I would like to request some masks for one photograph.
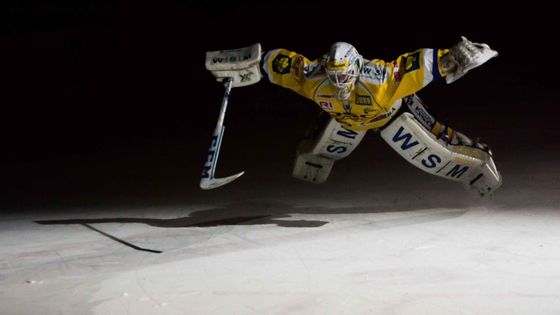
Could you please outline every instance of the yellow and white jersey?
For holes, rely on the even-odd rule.
[[[401,98],[413,94],[435,80],[441,79],[445,74],[441,69],[441,57],[449,50],[422,49],[399,56],[396,60],[389,62],[377,59],[371,60],[365,60],[355,87],[350,96],[347,100],[341,101],[336,97],[337,91],[330,83],[325,72],[322,58],[311,61],[298,53],[282,49],[276,49],[267,52],[263,59],[263,69],[270,82],[292,90],[303,96],[312,100],[322,109],[326,111],[346,128],[353,130],[364,130],[382,127],[388,122],[401,106]]]

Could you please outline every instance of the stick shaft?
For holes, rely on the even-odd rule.
[[[232,87],[232,82],[233,82],[231,78],[227,78],[225,82],[225,90],[217,123],[215,128],[210,146],[208,150],[207,159],[204,165],[202,173],[201,181],[208,180],[208,179],[213,180],[219,155],[221,145],[225,128],[223,124]]]

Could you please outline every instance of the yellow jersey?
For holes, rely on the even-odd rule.
[[[365,60],[354,89],[347,100],[339,100],[336,96],[337,92],[335,87],[331,85],[325,72],[323,58],[311,61],[301,54],[283,49],[276,49],[267,52],[263,58],[263,70],[270,82],[292,90],[305,97],[312,100],[323,110],[327,112],[346,128],[358,131],[379,128],[385,125],[398,110],[401,105],[403,97],[413,94],[433,81],[438,80],[445,76],[441,66],[441,58],[449,49],[420,49],[413,52],[400,55],[396,60],[388,62],[379,59]]]

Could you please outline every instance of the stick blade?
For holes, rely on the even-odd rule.
[[[244,171],[237,174],[228,177],[222,178],[202,178],[200,182],[200,188],[204,190],[208,190],[220,187],[221,186],[225,185],[235,180],[244,174]]]

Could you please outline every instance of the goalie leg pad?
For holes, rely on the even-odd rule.
[[[293,177],[316,183],[322,183],[327,180],[335,160],[338,160],[348,156],[359,144],[367,131],[356,131],[345,129],[334,119],[329,116],[329,119],[321,132],[313,139],[305,139],[301,141],[298,147],[296,161],[293,172]]]
[[[296,160],[293,172],[293,177],[303,180],[318,184],[323,183],[326,181],[331,171],[334,164],[335,160],[312,154],[308,153],[306,154],[298,154]]]
[[[438,138],[429,131],[409,112],[404,112],[384,129],[380,135],[391,147],[410,163],[428,173],[462,183],[467,188],[475,189],[480,195],[485,195],[497,189],[501,184],[501,175],[497,170],[490,154],[480,149],[469,146],[449,144]]]
[[[367,131],[355,131],[343,128],[341,124],[331,117],[323,130],[315,141],[311,142],[312,146],[300,148],[302,152],[311,152],[316,155],[320,155],[334,160],[338,160],[350,155],[362,140]]]

